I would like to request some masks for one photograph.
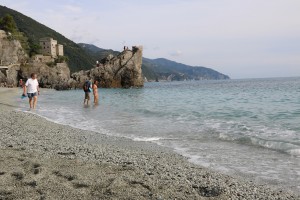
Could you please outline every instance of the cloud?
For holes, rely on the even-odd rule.
[[[181,50],[177,50],[171,53],[169,54],[174,57],[178,57],[182,55],[182,51]]]
[[[276,71],[283,71],[287,74],[300,76],[300,60],[298,59],[300,51],[300,0],[294,0],[210,0],[185,0],[145,1],[131,0],[125,1],[117,0],[113,1],[95,0],[85,1],[67,0],[62,3],[58,0],[44,1],[45,5],[41,5],[39,0],[0,0],[1,4],[21,12],[72,39],[76,42],[93,43],[102,48],[119,50],[125,45],[130,46],[140,44],[144,46],[144,57],[151,58],[163,57],[189,65],[211,67],[234,78],[275,76],[275,70],[263,70],[276,67]]]
[[[82,12],[82,8],[78,6],[70,5],[63,5],[62,8],[66,11],[75,13],[79,13]]]

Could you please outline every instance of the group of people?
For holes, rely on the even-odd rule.
[[[37,75],[34,73],[32,73],[30,78],[26,81],[25,86],[21,80],[20,81],[20,85],[23,89],[23,92],[22,97],[26,97],[26,93],[29,100],[29,103],[30,109],[35,109],[36,107],[37,102],[37,98],[40,93],[39,86],[39,84],[37,80]],[[87,80],[84,84],[83,89],[85,93],[84,101],[84,105],[88,105],[90,100],[90,93],[93,92],[94,100],[94,104],[97,105],[98,103],[98,86],[97,88],[98,82],[99,81],[95,80],[92,85],[91,81]]]
[[[83,89],[85,93],[84,104],[84,105],[88,105],[89,103],[90,97],[90,93],[93,92],[94,100],[94,104],[97,105],[98,103],[98,82],[99,81],[95,80],[92,85],[91,81],[87,80],[84,84]]]

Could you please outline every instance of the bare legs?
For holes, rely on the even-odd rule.
[[[34,108],[33,109],[37,108],[36,107],[37,101],[37,96],[32,97],[34,98],[29,98],[29,101],[30,109]]]
[[[94,104],[98,104],[98,95],[94,95]]]
[[[89,99],[84,99],[84,105],[88,105],[89,103]]]
[[[30,108],[31,110],[33,106],[32,105],[32,98],[29,98],[29,102]]]
[[[89,92],[85,92],[85,94],[84,105],[88,105],[89,103],[90,97],[90,93]]]
[[[37,96],[34,96],[33,99],[33,109],[37,108],[36,107],[37,101]]]

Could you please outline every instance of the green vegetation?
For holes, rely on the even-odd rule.
[[[214,70],[209,68],[198,66],[191,66],[179,63],[162,58],[157,58],[159,59],[147,59],[152,65],[152,70],[161,77],[164,76],[166,77],[172,74],[173,74],[174,78],[171,79],[174,80],[183,80],[187,79],[187,80],[191,79],[196,80],[203,80],[201,79],[209,80],[230,79],[229,76],[225,75]]]
[[[35,55],[38,54],[39,54],[39,49],[40,51],[41,47],[40,45],[35,43],[35,42],[30,39],[28,40],[30,49],[29,54],[30,57]]]
[[[0,19],[0,29],[6,31],[8,34],[8,39],[12,40],[14,39],[20,41],[21,44],[23,49],[28,53],[29,53],[30,49],[29,42],[28,44],[28,39],[25,35],[25,34],[19,31],[14,19],[11,15],[7,14],[1,18]]]
[[[89,55],[90,55],[94,63],[96,63],[96,61],[100,61],[105,58],[110,54],[114,55],[115,56],[121,53],[119,51],[115,51],[110,49],[108,50],[100,48],[94,45],[90,44],[79,43],[78,45]]]
[[[171,80],[175,80],[179,81],[187,79],[187,80],[192,79],[198,80],[203,79],[229,79],[229,77],[216,71],[209,68],[201,67],[195,67],[186,65],[165,59],[161,58],[157,59],[151,59],[143,58],[142,70],[143,74],[148,80],[165,79],[171,75],[173,76]],[[100,61],[108,55],[110,54],[117,55],[121,52],[110,50],[106,50],[95,46],[95,45],[81,43],[77,45],[82,47],[88,54],[92,56],[94,61],[98,60]]]
[[[54,62],[47,62],[46,65],[50,67],[53,67],[57,64]]]
[[[64,54],[69,58],[68,64],[70,68],[71,72],[82,70],[87,70],[93,67],[95,60],[82,49],[82,48],[72,41],[64,37],[64,36],[40,23],[18,12],[3,6],[0,6],[0,18],[8,14],[12,16],[20,32],[23,32],[28,39],[29,47],[24,48],[28,50],[29,55],[33,55],[37,53],[39,49],[39,39],[45,37],[51,37],[57,41],[64,46]]]
[[[77,44],[66,38],[62,35],[40,23],[18,12],[3,6],[0,6],[0,28],[11,33],[12,33],[11,37],[20,41],[24,49],[28,52],[30,56],[37,54],[40,48],[39,43],[39,38],[51,37],[64,46],[64,57],[60,57],[52,63],[47,64],[52,67],[55,63],[62,62],[68,62],[71,72],[76,72],[82,70],[86,70],[90,69],[95,65],[96,61],[100,61],[110,54],[117,55],[121,52],[110,50],[102,49],[93,45],[85,44]],[[229,77],[214,70],[203,67],[195,67],[186,65],[161,58],[159,59],[151,59],[143,58],[142,70],[145,77],[149,80],[165,79],[171,76],[171,80],[206,79],[229,79]]]
[[[69,60],[69,58],[65,56],[59,56],[57,57],[59,58],[55,59],[55,63],[62,63],[70,61]]]
[[[4,30],[4,31],[12,33],[12,34],[18,31],[17,28],[16,24],[12,16],[8,14],[7,13],[4,17],[0,18],[0,29]]]
[[[57,56],[59,57],[55,59],[54,62],[47,62],[46,65],[50,66],[48,67],[52,67],[56,66],[57,63],[63,63],[68,61],[68,57],[64,56]]]
[[[110,54],[114,55],[115,56],[119,54],[120,54],[120,52],[109,49],[110,50],[103,49],[91,44],[79,43],[78,45],[82,47],[93,59],[93,61],[100,61],[105,58]],[[148,80],[154,80],[160,75],[158,75],[152,70],[152,66],[151,62],[148,62],[148,59],[143,58],[142,71],[144,76],[147,77]]]

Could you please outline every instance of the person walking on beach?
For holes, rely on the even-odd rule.
[[[27,95],[29,99],[29,103],[30,109],[34,109],[36,108],[37,100],[37,95],[39,95],[39,84],[37,80],[37,75],[34,73],[32,73],[31,76],[26,82],[23,88],[23,96],[25,96],[27,89]]]
[[[98,86],[98,82],[99,81],[95,80],[93,86],[92,86],[94,98],[94,104],[98,104],[98,89],[97,84]]]
[[[84,104],[88,105],[89,103],[90,97],[90,93],[92,90],[91,86],[91,82],[90,80],[86,80],[86,81],[83,86],[83,89],[85,93]]]

